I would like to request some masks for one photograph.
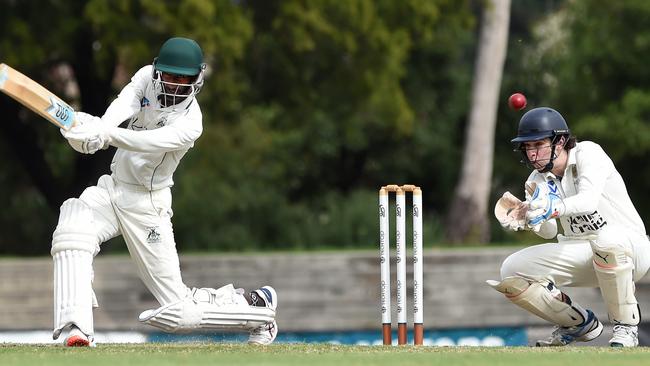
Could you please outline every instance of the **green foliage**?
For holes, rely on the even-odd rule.
[[[300,185],[300,181],[291,173],[297,169],[305,169],[308,163],[290,152],[294,146],[304,144],[302,135],[275,132],[270,128],[278,109],[268,108],[254,109],[250,107],[239,124],[232,126],[216,126],[206,131],[177,174],[177,183],[174,192],[176,211],[192,213],[173,217],[180,247],[196,249],[250,250],[254,249],[340,247],[360,248],[370,246],[376,241],[378,217],[376,211],[377,191],[360,189],[345,193],[333,190],[301,200],[292,199],[291,191]],[[437,232],[432,218],[425,223],[428,238],[434,238]]]
[[[596,3],[581,1],[573,1],[537,26],[534,47],[529,47],[528,58],[531,62],[527,71],[541,70],[542,77],[536,77],[531,87],[538,88],[533,98],[555,106],[564,114],[573,130],[582,138],[604,139],[604,144],[614,140],[612,150],[618,150],[619,159],[624,157],[619,153],[636,155],[647,150],[646,144],[637,145],[629,140],[642,139],[637,133],[644,134],[643,121],[647,119],[647,86],[650,81],[650,72],[645,65],[644,58],[650,55],[650,48],[646,47],[650,36],[644,25],[650,17],[650,5],[644,0],[622,2]],[[634,152],[631,148],[633,143],[636,147]]]
[[[414,1],[399,5],[391,1],[317,2],[252,2],[249,9],[255,30],[241,63],[243,76],[236,93],[223,95],[218,81],[210,80],[201,99],[204,111],[214,95],[225,108],[210,109],[209,126],[176,175],[175,208],[177,212],[192,212],[192,216],[178,215],[173,219],[181,248],[215,248],[234,250],[264,248],[308,248],[324,246],[355,247],[375,245],[377,233],[376,190],[380,185],[395,182],[423,182],[427,207],[446,204],[449,198],[437,190],[452,188],[456,169],[452,159],[438,157],[454,155],[460,136],[457,126],[466,111],[451,104],[463,100],[462,88],[468,88],[470,63],[463,61],[460,45],[469,44],[472,18],[464,3],[432,2],[420,9]],[[432,210],[427,229],[427,240],[437,240],[440,225],[436,210]],[[439,166],[454,173],[433,177],[429,172]],[[449,76],[438,70],[453,70],[458,72]],[[436,88],[454,90],[451,95]],[[440,17],[444,10],[450,16]]]
[[[37,255],[47,253],[49,245],[49,239],[57,218],[53,212],[43,208],[45,203],[41,194],[30,184],[29,179],[21,169],[11,159],[5,159],[0,170],[0,189],[9,194],[0,195],[0,219],[0,248],[4,253]],[[11,152],[7,151],[0,142],[0,155],[4,157],[11,156]],[[12,191],[6,191],[4,187],[10,187]]]
[[[174,178],[174,221],[179,249],[249,250],[259,248],[311,248],[317,246],[365,247],[375,245],[377,232],[376,193],[381,184],[414,182],[424,187],[426,243],[438,241],[442,217],[449,203],[457,177],[472,75],[475,22],[471,1],[438,0],[424,1],[361,0],[304,2],[299,0],[234,2],[229,0],[139,1],[39,1],[39,12],[33,2],[9,2],[7,11],[0,15],[2,34],[0,41],[0,58],[39,80],[47,80],[53,64],[71,64],[83,93],[76,101],[81,109],[89,110],[88,97],[97,97],[95,114],[101,111],[140,66],[150,63],[164,40],[174,34],[194,38],[202,45],[209,68],[206,85],[199,97],[204,115],[205,133],[187,155]],[[25,173],[30,168],[19,162],[3,165],[7,178],[0,181],[0,189],[12,193],[14,213],[4,215],[0,227],[8,242],[25,243],[29,250],[15,249],[19,253],[47,253],[42,249],[56,223],[56,206],[48,207]],[[24,119],[39,133],[34,144],[40,147],[58,188],[79,180],[79,170],[84,167],[57,134],[33,117]],[[39,217],[29,231],[11,230],[18,219]],[[96,82],[109,83],[114,90],[95,89]],[[7,134],[0,141],[10,156]],[[101,161],[95,156],[80,162]],[[106,161],[96,171],[107,170]]]
[[[376,195],[378,186],[390,183],[418,183],[424,191],[426,245],[439,240],[443,216],[449,205],[458,176],[477,37],[475,13],[480,2],[451,0],[251,1],[209,0],[161,1],[157,0],[9,1],[0,15],[0,59],[37,79],[84,110],[100,114],[133,72],[152,61],[164,39],[174,35],[193,37],[201,44],[209,67],[206,84],[199,97],[204,115],[204,134],[183,160],[175,177],[173,216],[179,249],[251,250],[255,249],[333,247],[369,247],[375,245],[377,228]],[[523,198],[522,182],[528,174],[509,144],[521,113],[505,109],[507,96],[518,90],[528,95],[529,108],[549,104],[562,112],[579,138],[599,141],[616,162],[643,217],[650,215],[650,199],[645,193],[650,171],[642,170],[650,151],[650,72],[644,63],[650,56],[650,32],[645,25],[650,17],[650,3],[643,0],[612,2],[519,0],[513,2],[510,41],[501,94],[497,128],[492,203],[506,189]],[[82,171],[106,172],[108,163],[95,156],[78,158],[55,131],[30,112],[22,111],[17,122],[27,133],[18,140],[10,120],[0,127],[0,152],[4,159],[0,173],[1,199],[0,246],[2,253],[45,254],[57,218],[56,195],[74,182],[80,182]],[[53,180],[46,191],[34,181],[34,166],[23,156],[39,154]],[[69,94],[53,72],[58,65],[70,66],[82,95]],[[507,235],[493,219],[495,241],[523,240],[521,235]]]
[[[645,156],[650,149],[650,100],[650,90],[640,90],[627,88],[620,102],[608,104],[599,114],[589,114],[580,119],[574,131],[578,136],[589,136],[600,143],[609,147],[608,151],[613,158],[619,161],[628,156]]]
[[[605,2],[571,1],[538,27],[536,46],[531,54],[537,57],[529,70],[545,75],[537,80],[536,97],[561,111],[579,140],[592,140],[602,145],[609,154],[626,181],[630,195],[643,218],[650,216],[650,200],[645,192],[648,173],[642,168],[650,156],[650,72],[645,61],[650,55],[650,30],[646,27],[650,14],[650,3],[642,0],[633,0],[622,2]],[[555,27],[548,26],[550,22],[554,22]]]
[[[650,156],[650,143],[650,73],[645,61],[650,55],[648,44],[650,33],[646,25],[650,15],[650,3],[642,0],[619,2],[571,1],[557,3],[549,9],[540,9],[540,2],[531,1],[513,2],[513,20],[508,58],[502,91],[503,106],[496,132],[498,142],[495,153],[494,200],[506,189],[523,198],[522,182],[530,171],[511,162],[518,160],[507,141],[514,136],[521,113],[507,110],[505,103],[507,96],[515,91],[522,91],[527,95],[529,108],[551,106],[561,111],[578,140],[592,140],[602,145],[613,160],[626,182],[630,195],[643,218],[650,216],[650,200],[645,192],[650,175],[643,167]],[[510,236],[495,228],[495,240],[508,240]]]

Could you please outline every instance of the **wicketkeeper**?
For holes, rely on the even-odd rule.
[[[635,296],[635,283],[645,275],[650,266],[650,244],[642,221],[629,197],[623,180],[609,157],[599,145],[590,141],[579,142],[572,136],[565,120],[556,110],[544,107],[530,110],[520,119],[517,137],[513,139],[527,166],[534,169],[525,183],[525,201],[521,201],[507,192],[497,203],[494,214],[506,230],[531,230],[545,239],[557,238],[557,242],[528,247],[509,256],[501,265],[501,281],[487,281],[491,286],[502,293],[513,303],[558,326],[548,339],[538,341],[536,346],[563,346],[578,341],[591,341],[602,333],[603,327],[592,311],[575,302],[561,289],[565,287],[599,287],[613,327],[613,335],[609,342],[612,347],[633,347],[638,345],[637,326],[642,316]],[[562,228],[563,234],[558,234],[558,221]]]
[[[69,346],[94,346],[93,308],[98,306],[92,287],[93,274],[92,263],[103,242],[122,234],[141,279],[160,304],[159,308],[145,311],[139,316],[140,321],[169,332],[203,329],[239,328],[250,331],[249,343],[266,344],[272,343],[277,334],[276,314],[277,296],[273,287],[265,286],[248,293],[229,284],[218,288],[188,288],[182,281],[172,226],[171,192],[172,176],[182,158],[202,133],[202,113],[195,97],[203,85],[205,67],[202,50],[195,41],[185,38],[171,38],[163,44],[152,65],[141,67],[100,118],[80,112],[76,113],[77,125],[63,134],[75,150],[89,155],[110,145],[118,147],[110,167],[112,174],[100,177],[96,186],[88,187],[79,197],[66,200],[61,207],[59,221],[53,236],[51,253],[54,261],[54,340],[66,330],[64,345]],[[117,127],[128,119],[128,127]]]

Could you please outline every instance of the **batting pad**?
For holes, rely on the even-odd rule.
[[[92,253],[76,250],[65,250],[54,254],[54,328],[53,339],[57,339],[63,329],[69,325],[74,324],[86,335],[94,334],[92,310],[94,297],[91,283],[92,269]]]
[[[99,252],[99,240],[94,230],[94,226],[93,211],[81,200],[75,198],[64,201],[60,209],[59,221],[53,235],[51,254],[54,256],[56,252],[64,250],[79,250],[89,252],[95,255]]]
[[[232,285],[228,285],[216,290],[209,288],[193,289],[192,295],[180,301],[165,305],[157,309],[147,310],[140,314],[139,321],[171,333],[178,332],[185,332],[197,329],[241,329],[250,330],[272,322],[275,317],[275,311],[265,307],[249,306],[241,294],[237,293]]]
[[[517,276],[505,277],[501,282],[492,280],[485,281],[493,288],[502,293],[512,302],[522,308],[554,324],[566,327],[580,325],[585,321],[587,312],[577,304],[572,303],[569,297],[562,294],[552,282],[548,281],[531,281],[525,278]],[[566,302],[558,299],[563,297],[566,299]]]
[[[187,299],[155,309],[147,310],[140,314],[139,321],[171,333],[180,332],[185,332],[197,329],[243,329],[250,330],[272,322],[276,313],[269,308],[237,305],[224,305],[220,306],[204,303],[198,303]]]
[[[61,207],[59,221],[53,236],[51,253],[53,257],[54,267],[54,327],[53,338],[57,339],[64,328],[74,323],[86,336],[94,334],[92,308],[97,306],[97,301],[92,289],[92,279],[93,275],[92,262],[98,247],[97,239],[93,232],[92,212],[86,204],[77,199],[68,199]]]
[[[614,323],[630,325],[637,325],[640,321],[640,310],[635,295],[635,285],[633,279],[634,266],[630,257],[623,249],[617,246],[608,246],[598,245],[596,241],[590,241],[594,255],[593,256],[593,265],[602,295],[607,305],[609,320]]]

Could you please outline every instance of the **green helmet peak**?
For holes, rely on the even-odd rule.
[[[191,39],[180,37],[174,37],[169,39],[161,46],[158,57],[154,61],[154,66],[156,70],[167,73],[181,75],[194,76],[199,75],[204,68],[203,58],[203,54],[201,49],[197,42]]]

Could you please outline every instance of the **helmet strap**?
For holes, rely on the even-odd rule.
[[[557,135],[552,138],[551,144],[552,152],[550,159],[549,160],[549,161],[540,172],[544,173],[548,172],[552,170],[554,166],[554,161],[557,157],[559,155],[555,153],[556,147],[556,145],[557,147],[560,143],[563,149],[568,139],[566,137],[565,139],[563,135]]]
[[[568,141],[568,137],[567,139],[564,135],[556,135],[551,138],[551,143],[552,153],[548,163],[538,172],[544,173],[548,172],[552,170],[554,166],[554,161],[558,156],[555,151],[556,145],[557,147],[559,142],[563,148]],[[535,169],[534,165],[532,163],[528,158],[526,151],[520,148],[519,146],[518,150],[522,153],[523,160],[522,158],[521,163],[524,163],[528,168]]]

